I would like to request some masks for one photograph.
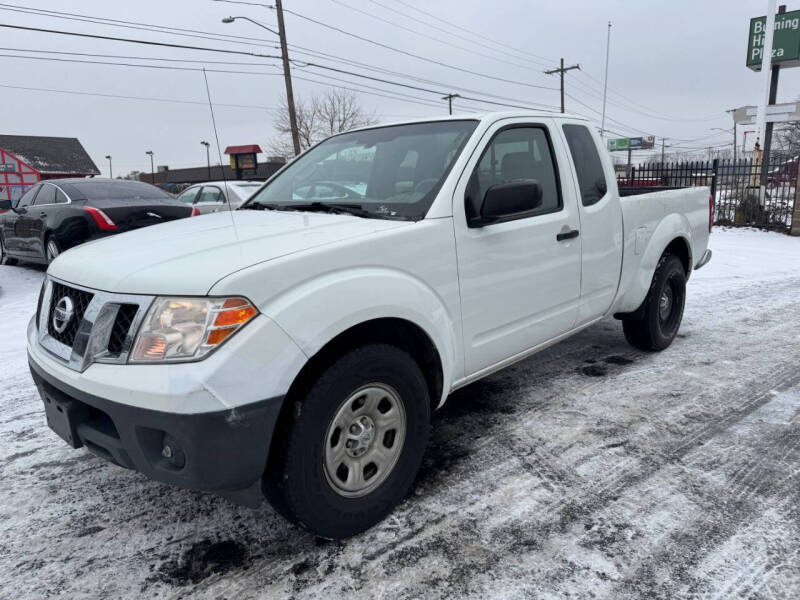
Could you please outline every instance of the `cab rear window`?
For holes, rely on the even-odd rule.
[[[601,200],[607,192],[607,185],[602,163],[594,139],[586,126],[572,124],[564,124],[563,129],[575,167],[580,189],[583,206],[590,206]]]

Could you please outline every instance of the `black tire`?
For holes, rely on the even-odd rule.
[[[2,235],[0,235],[0,265],[6,264],[10,266],[18,264],[18,259],[8,256],[8,255],[4,245],[4,241]]]
[[[295,402],[277,428],[284,428],[273,446],[263,481],[264,492],[270,502],[284,517],[319,536],[337,539],[346,538],[366,530],[386,517],[408,493],[419,469],[428,440],[430,417],[430,400],[425,380],[419,367],[411,356],[396,347],[383,344],[371,344],[348,352],[323,372],[302,400]],[[361,497],[346,497],[334,488],[325,466],[325,446],[335,416],[353,400],[345,403],[355,392],[376,383],[391,387],[404,406],[405,435],[395,461],[378,486]]]
[[[650,289],[644,303],[644,314],[641,320],[631,319],[623,320],[623,329],[627,342],[637,348],[647,351],[662,351],[671,344],[678,332],[681,323],[685,302],[686,276],[682,262],[677,256],[667,254],[661,257],[654,274]]]

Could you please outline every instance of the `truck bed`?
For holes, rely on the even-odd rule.
[[[687,188],[656,191],[644,187],[641,192],[620,198],[622,208],[624,240],[623,263],[620,284],[621,295],[615,304],[615,312],[629,312],[635,310],[644,299],[654,270],[661,253],[660,249],[677,237],[682,237],[688,245],[690,262],[687,276],[702,257],[709,243],[709,207],[710,189],[706,187]]]

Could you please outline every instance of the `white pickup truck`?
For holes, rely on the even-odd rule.
[[[333,136],[305,152],[269,180],[240,210],[181,220],[88,243],[62,254],[51,265],[27,333],[30,370],[44,401],[48,423],[67,443],[163,482],[217,493],[252,505],[266,497],[284,516],[323,537],[342,538],[358,533],[384,518],[411,488],[425,451],[431,414],[455,390],[564,339],[612,314],[621,320],[628,342],[646,351],[663,350],[674,340],[682,318],[687,278],[709,260],[710,200],[708,188],[663,191],[620,199],[611,162],[596,131],[582,118],[522,112],[430,120],[369,128]]]

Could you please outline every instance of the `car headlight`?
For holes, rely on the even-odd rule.
[[[160,297],[155,299],[143,320],[134,344],[130,362],[173,362],[197,360],[207,355],[229,338],[255,316],[258,312],[246,298],[238,297],[222,298]]]

